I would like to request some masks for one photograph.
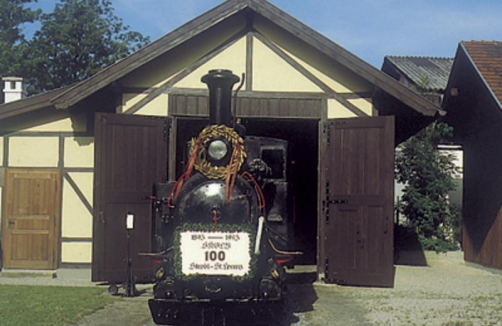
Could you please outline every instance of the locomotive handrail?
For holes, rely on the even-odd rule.
[[[303,252],[299,251],[290,252],[286,251],[283,251],[276,248],[270,238],[268,238],[268,242],[273,250],[277,253],[283,255],[303,255]]]
[[[164,257],[165,254],[170,251],[174,249],[173,248],[172,246],[163,251],[156,253],[147,253],[139,252],[138,255],[140,256],[157,257]]]

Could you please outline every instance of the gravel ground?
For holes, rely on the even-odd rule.
[[[498,272],[492,272],[464,264],[462,252],[453,252],[445,254],[426,253],[428,267],[397,266],[396,272],[395,285],[394,289],[340,288],[341,291],[366,308],[365,316],[371,325],[466,325],[502,325],[502,275]]]
[[[436,325],[455,326],[502,325],[502,274],[467,265],[463,261],[461,251],[445,254],[426,253],[428,266],[422,267],[400,265],[396,266],[395,288],[389,289],[336,286],[316,283],[291,284],[289,297],[286,301],[289,313],[284,318],[284,325],[293,326],[356,325]],[[147,292],[138,297],[119,299],[114,303],[81,319],[76,325],[124,325],[153,326],[146,301],[152,296],[151,286],[137,286]],[[58,271],[58,277],[53,279],[48,277],[5,277],[0,272],[0,283],[20,284],[75,285],[87,286],[91,282],[80,279],[73,282]]]

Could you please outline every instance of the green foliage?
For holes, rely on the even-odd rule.
[[[56,88],[74,83],[87,78],[109,65],[135,51],[149,42],[149,37],[144,37],[138,32],[128,31],[129,27],[123,24],[123,20],[114,15],[111,0],[60,0],[53,12],[41,16],[41,29],[35,33],[30,50],[31,76],[29,92],[38,92]]]
[[[23,6],[37,0],[0,0],[0,76],[8,74],[23,77],[28,80],[28,93],[33,94],[65,86],[86,79],[111,64],[123,58],[147,44],[150,39],[134,31],[130,31],[128,26],[123,23],[122,19],[114,15],[114,11],[111,0],[59,0],[52,13],[43,13],[27,9]],[[24,23],[40,21],[41,27],[34,35],[32,40],[25,40],[21,27]]]
[[[38,17],[40,13],[40,10],[34,11],[30,9],[24,8],[24,5],[33,2],[37,2],[37,0],[0,0],[0,18],[0,42],[12,45],[24,40],[24,36],[22,33],[21,25],[29,22],[34,22]]]
[[[428,250],[444,251],[456,249],[459,235],[459,218],[458,208],[453,207],[448,201],[448,192],[455,189],[454,176],[457,172],[453,155],[439,151],[436,146],[452,136],[453,128],[444,123],[433,123],[398,147],[396,154],[396,179],[405,185],[399,209],[409,220],[416,232],[423,249]]]
[[[19,75],[22,69],[23,59],[20,53],[25,53],[27,45],[24,34],[22,32],[22,24],[31,23],[37,20],[40,14],[40,10],[33,11],[24,7],[27,3],[36,2],[36,0],[0,0],[0,77],[11,75]],[[3,92],[0,96],[0,103],[2,103],[1,98]]]
[[[103,307],[116,299],[101,294],[105,293],[103,289],[90,287],[68,287],[46,286],[11,285],[0,285],[0,325],[65,325],[70,323],[74,323],[83,316]]]

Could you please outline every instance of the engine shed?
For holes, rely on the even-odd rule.
[[[305,252],[298,264],[316,265],[319,278],[327,282],[357,285],[392,286],[394,274],[393,261],[393,156],[395,122],[405,129],[407,115],[434,116],[439,108],[265,0],[229,0],[205,13],[88,79],[77,84],[0,106],[2,214],[3,268],[56,269],[61,266],[92,265],[92,280],[116,282],[125,280],[126,230],[126,215],[131,212],[137,217],[131,235],[134,271],[138,277],[148,278],[153,269],[151,260],[142,254],[151,252],[152,229],[149,197],[154,183],[175,180],[183,171],[186,145],[208,122],[208,91],[199,79],[211,69],[228,69],[245,78],[235,98],[236,116],[247,129],[247,134],[285,139],[289,142],[290,179],[295,189],[295,232],[299,249]]]

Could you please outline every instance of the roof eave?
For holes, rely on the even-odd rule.
[[[71,86],[67,86],[29,97],[19,100],[2,104],[0,106],[0,120],[8,118],[25,113],[28,113],[36,110],[53,106],[51,100],[55,97],[67,91]]]

